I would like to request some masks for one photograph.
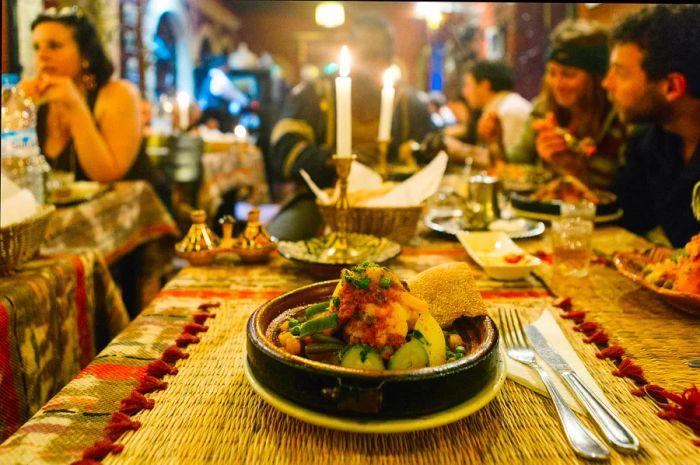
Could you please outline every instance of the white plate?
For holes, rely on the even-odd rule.
[[[487,275],[497,280],[517,280],[525,278],[542,263],[540,259],[527,253],[515,244],[505,232],[469,232],[461,231],[457,233],[457,237],[474,261],[483,268]],[[520,256],[519,262],[509,263],[506,258]]]
[[[375,434],[384,433],[400,433],[430,429],[457,421],[474,413],[489,403],[499,392],[506,377],[506,357],[502,347],[499,347],[498,362],[496,366],[496,375],[491,383],[489,383],[480,391],[461,404],[435,413],[415,418],[386,420],[377,419],[366,420],[334,416],[314,411],[290,401],[278,395],[264,386],[254,377],[248,363],[247,356],[244,356],[244,368],[246,377],[255,392],[273,407],[294,418],[314,425],[347,432]]]

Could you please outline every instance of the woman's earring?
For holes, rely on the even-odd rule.
[[[81,63],[82,68],[83,72],[82,71],[81,81],[84,87],[88,90],[93,90],[96,86],[96,80],[95,75],[88,72],[90,65],[89,60],[83,59]]]

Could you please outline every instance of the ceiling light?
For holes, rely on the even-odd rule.
[[[330,2],[322,2],[317,5],[315,12],[315,20],[318,25],[329,28],[337,27],[344,24],[345,19],[344,6],[339,2]]]

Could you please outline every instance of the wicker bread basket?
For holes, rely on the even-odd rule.
[[[379,237],[385,237],[405,245],[415,236],[423,205],[404,207],[350,207],[350,232],[368,234]],[[334,205],[321,204],[317,202],[322,216],[326,224],[336,230],[336,210]]]
[[[20,222],[9,225],[0,229],[0,275],[8,275],[36,254],[44,239],[47,226],[52,214],[55,209],[54,205],[47,204],[37,206],[37,214]]]

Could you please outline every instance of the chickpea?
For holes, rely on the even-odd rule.
[[[459,334],[450,334],[448,343],[450,350],[454,351],[457,346],[464,346],[464,342],[462,338]]]

